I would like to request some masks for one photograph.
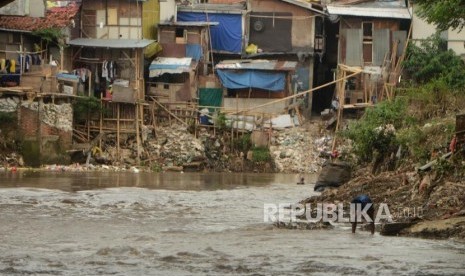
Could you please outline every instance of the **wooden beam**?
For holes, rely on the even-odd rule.
[[[164,106],[153,98],[154,97],[151,97],[152,101],[153,101],[171,115],[169,118],[171,118],[171,116],[186,126],[188,126],[188,124],[174,114]]]

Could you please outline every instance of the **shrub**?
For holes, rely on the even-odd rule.
[[[99,99],[95,97],[84,97],[82,98],[77,98],[73,103],[73,115],[76,121],[80,121],[85,120],[87,119],[88,115],[99,114],[101,113],[99,112],[106,112],[106,110],[105,109],[101,107],[101,104]]]
[[[249,133],[245,133],[239,138],[234,140],[234,146],[238,151],[246,153],[251,147],[252,146],[251,141],[251,134]]]
[[[458,89],[465,87],[465,65],[461,58],[455,54],[452,50],[447,50],[446,45],[446,41],[440,38],[439,34],[435,34],[428,39],[421,42],[420,46],[416,46],[415,44],[409,44],[407,55],[408,58],[403,62],[404,70],[415,83],[424,84],[429,82],[434,79],[441,79],[446,83],[448,87]]]
[[[375,150],[380,156],[384,156],[389,152],[397,148],[399,144],[396,138],[396,130],[402,127],[410,122],[410,120],[406,115],[406,109],[407,105],[404,98],[397,98],[396,100],[391,102],[387,101],[379,103],[377,106],[371,109],[367,109],[363,117],[359,120],[349,125],[348,129],[341,134],[353,141],[353,151],[358,157],[360,161],[369,161],[373,159]]]
[[[254,147],[252,150],[253,153],[252,158],[254,162],[266,162],[271,161],[271,155],[269,149],[266,147]]]

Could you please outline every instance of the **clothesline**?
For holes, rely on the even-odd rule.
[[[33,52],[18,51],[14,51],[0,50],[0,53],[10,53],[25,54],[36,54],[46,52],[46,50],[44,50]]]

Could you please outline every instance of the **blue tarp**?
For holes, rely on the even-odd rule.
[[[268,72],[253,70],[245,70],[241,71],[233,70],[222,70],[218,69],[217,72],[219,78],[224,87],[231,89],[237,89],[253,87],[256,88],[274,91],[282,91],[285,89],[286,77],[285,73],[281,72]]]
[[[200,44],[186,44],[186,57],[191,57],[193,60],[198,61],[202,58],[203,54],[202,53],[202,49]]]
[[[208,13],[208,21],[213,22],[219,22],[219,25],[215,26],[211,26],[212,49],[219,51],[225,51],[233,53],[242,53],[242,19],[240,14],[226,14]],[[177,20],[183,22],[199,21],[202,22],[207,21],[206,15],[205,13],[189,12],[177,12]]]

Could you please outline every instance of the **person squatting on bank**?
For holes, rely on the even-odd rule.
[[[357,216],[357,211],[361,211],[362,210],[369,204],[370,204],[368,211],[367,209],[367,214],[370,218],[371,219],[370,226],[371,234],[374,234],[375,228],[374,221],[374,205],[372,201],[369,196],[365,195],[358,195],[358,196],[354,198],[351,202],[351,204],[360,204],[361,208],[357,206],[354,206],[357,208],[353,208],[353,209],[355,213],[353,217],[355,221],[352,221],[352,233],[355,233],[356,228],[357,224],[357,218],[360,216]]]

